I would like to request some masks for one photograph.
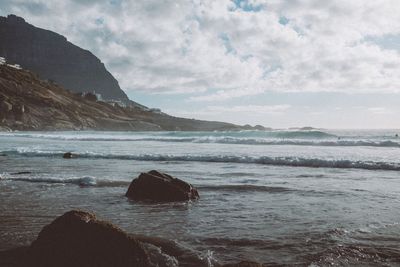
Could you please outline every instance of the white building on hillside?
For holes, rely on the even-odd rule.
[[[6,65],[15,69],[21,70],[22,69],[19,64],[8,64]]]

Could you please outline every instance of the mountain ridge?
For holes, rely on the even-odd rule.
[[[26,22],[24,18],[13,15],[9,15],[5,17],[0,16],[0,57],[6,58],[9,62],[21,65],[24,69],[28,69],[36,73],[43,79],[54,81],[65,88],[75,92],[95,92],[102,95],[103,98],[109,100],[117,100],[129,103],[129,99],[125,93],[119,86],[118,82],[99,59],[90,51],[83,49],[68,41],[66,37],[52,31],[36,27]]]
[[[163,113],[158,109],[150,109],[129,99],[119,86],[117,81],[107,70],[102,62],[89,51],[81,48],[73,44],[60,34],[28,24],[23,18],[15,15],[9,15],[5,17],[0,17],[0,130],[101,130],[146,131],[204,131],[227,130],[261,130],[266,128],[258,125],[254,127],[249,125],[241,126],[230,123],[189,119],[176,117]],[[100,100],[97,94],[101,94]]]
[[[21,69],[15,66],[0,62],[0,131],[19,130],[47,131],[60,130],[102,130],[125,131],[219,131],[248,129],[244,127],[229,123],[198,120],[174,117],[161,112],[134,106],[128,106],[124,107],[117,104],[97,100],[94,94],[84,94],[76,93],[66,90],[59,85],[39,78],[37,74],[27,70]]]

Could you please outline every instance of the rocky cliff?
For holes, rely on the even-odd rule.
[[[0,17],[0,57],[6,58],[8,62],[20,64],[24,68],[32,71],[38,74],[41,78],[54,81],[65,88],[75,92],[90,92],[95,91],[100,94],[106,99],[120,100],[127,102],[128,98],[119,86],[117,81],[107,70],[102,62],[89,51],[82,49],[67,41],[65,37],[53,32],[35,27],[29,24],[22,18],[12,15],[5,17]]]
[[[243,129],[243,127],[227,123],[203,121],[173,117],[166,114],[145,109],[135,106],[122,107],[96,100],[96,96],[90,94],[84,95],[71,92],[54,83],[40,79],[37,75],[32,72],[0,63],[0,130],[115,130],[150,131],[171,130],[194,131],[233,130]]]

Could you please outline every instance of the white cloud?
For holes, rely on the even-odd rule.
[[[368,108],[367,110],[372,113],[378,115],[383,115],[392,114],[393,112],[389,109],[385,107],[370,107],[372,108]]]
[[[232,106],[228,107],[224,106],[210,106],[206,109],[212,112],[232,112],[236,113],[237,112],[241,113],[244,112],[251,113],[253,112],[261,114],[272,114],[281,113],[287,111],[290,107],[290,105],[245,105],[241,106]]]
[[[208,106],[202,109],[191,111],[178,110],[174,109],[164,110],[168,113],[172,114],[186,117],[211,116],[220,116],[218,115],[227,116],[237,116],[253,114],[257,114],[257,116],[262,115],[278,115],[283,114],[291,108],[291,106],[286,104],[281,105],[248,105],[226,106]]]
[[[63,0],[56,1],[34,0],[4,0],[0,5],[0,12],[4,15],[11,12],[23,16],[31,23],[61,33],[77,44],[94,52],[106,65],[119,81],[123,89],[159,93],[197,93],[190,100],[197,101],[219,101],[259,94],[269,90],[282,91],[317,91],[364,92],[400,92],[400,51],[385,49],[365,38],[400,35],[400,2],[396,0],[377,0],[373,1],[359,0],[346,1],[342,0],[323,1],[317,0],[290,1],[278,0],[252,0],[247,2],[258,12],[247,12],[244,3],[241,8],[228,0],[158,1],[154,0],[138,1],[91,1]],[[283,16],[287,22],[286,26],[279,23]]]

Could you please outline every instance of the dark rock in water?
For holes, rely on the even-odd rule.
[[[172,241],[155,237],[148,237],[141,235],[129,235],[110,223],[98,220],[93,213],[73,210],[64,214],[42,229],[37,238],[29,247],[22,247],[0,252],[0,266],[19,267],[65,267],[69,266],[90,267],[94,266],[99,267],[115,266],[120,267],[173,267],[182,266],[189,267],[208,266],[207,261],[194,252],[187,249]]]
[[[133,180],[130,185],[126,194],[127,197],[134,200],[148,200],[164,202],[181,201],[194,200],[200,197],[196,189],[189,184],[179,179],[173,177],[167,174],[153,170],[147,173],[141,173],[139,177]]]
[[[70,159],[76,157],[76,155],[75,155],[71,152],[67,152],[63,154],[63,158],[66,159]]]
[[[263,265],[259,263],[248,261],[242,261],[242,262],[231,264],[226,264],[221,267],[263,267]]]
[[[88,266],[106,267],[113,266],[151,266],[149,258],[146,252],[140,243],[117,227],[107,222],[98,220],[94,214],[81,211],[70,211],[59,217],[50,224],[44,227],[30,247],[26,259],[27,266],[53,267]]]

